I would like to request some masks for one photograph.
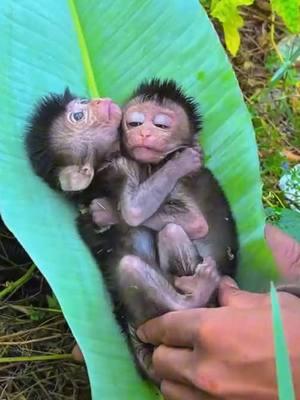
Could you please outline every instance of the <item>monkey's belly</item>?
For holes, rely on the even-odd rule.
[[[133,253],[138,256],[146,262],[151,265],[157,262],[156,253],[156,248],[154,234],[151,230],[146,228],[140,227],[138,228],[132,228],[130,234],[131,234]]]

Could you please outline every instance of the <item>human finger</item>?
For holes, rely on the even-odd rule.
[[[237,285],[235,281],[231,278],[226,276],[227,277],[222,278],[219,288],[218,296],[219,302],[221,306],[228,306],[240,308],[253,308],[264,304],[269,303],[269,296],[266,294],[257,293],[253,293],[241,290]]]
[[[192,369],[193,361],[193,355],[192,350],[188,349],[170,347],[163,345],[161,345],[154,350],[152,358],[152,363],[155,374],[163,380],[165,379],[178,382],[185,384],[191,384],[191,377],[193,373]]]
[[[146,343],[151,343],[155,345],[164,344],[168,346],[186,347],[191,348],[193,347],[194,338],[197,334],[198,328],[201,318],[201,309],[189,309],[191,310],[176,311],[167,313],[157,318],[148,321],[138,328],[137,335],[140,339],[142,341]]]
[[[84,358],[80,348],[78,344],[75,344],[75,345],[72,350],[72,354],[73,358],[76,362],[84,362]]]
[[[265,236],[268,244],[278,265],[280,272],[284,277],[288,277],[292,275],[300,276],[300,243],[288,235],[278,228],[272,225],[268,224],[265,227]]]
[[[173,382],[168,380],[163,380],[160,389],[163,395],[165,400],[212,400],[216,398],[209,395],[201,391],[190,386],[184,385],[177,382]]]

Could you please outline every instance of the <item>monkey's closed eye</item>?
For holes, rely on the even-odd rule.
[[[128,122],[127,125],[131,127],[135,127],[139,126],[143,124],[142,122]]]
[[[129,112],[126,117],[127,125],[129,127],[135,127],[139,126],[143,124],[145,120],[145,116],[143,113],[135,111],[131,112]]]
[[[89,100],[84,98],[82,99],[80,99],[80,104],[88,104],[89,102]]]
[[[168,115],[159,113],[161,114],[158,114],[154,116],[153,122],[154,126],[155,126],[161,129],[166,129],[170,128],[172,124],[172,120]]]
[[[162,129],[166,129],[170,127],[169,126],[161,124],[154,124],[155,126]]]

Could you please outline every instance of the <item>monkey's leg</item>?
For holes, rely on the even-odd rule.
[[[117,212],[108,198],[102,197],[104,198],[97,198],[92,201],[89,207],[90,212],[92,216],[92,219],[95,224],[99,226],[105,226],[114,225],[118,223],[119,223],[119,218]]]
[[[208,234],[208,225],[206,220],[200,210],[196,209],[176,210],[177,209],[172,210],[172,206],[167,204],[163,206],[162,211],[158,210],[155,214],[144,222],[143,221],[143,226],[148,227],[156,231],[160,231],[168,224],[173,224],[180,225],[186,233],[191,240],[200,239]]]
[[[193,275],[195,272],[197,264],[202,260],[192,242],[184,230],[181,226],[173,223],[169,223],[158,233],[158,248],[160,267],[166,274],[171,274],[177,276]]]
[[[199,263],[200,258],[193,243],[188,237],[184,230],[180,226],[173,224],[168,224],[159,234],[158,246],[160,263],[161,269],[167,273],[175,274],[174,283],[175,287],[185,293],[201,298],[201,303],[198,307],[206,305],[217,288],[220,280],[220,276],[217,269],[216,263],[212,257],[205,257],[202,263]]]
[[[206,301],[207,295],[202,288],[202,280],[199,274],[199,290],[195,289],[194,294],[181,294],[169,283],[158,268],[152,267],[136,256],[132,255],[125,255],[120,262],[117,271],[118,275],[117,279],[119,291],[121,299],[125,306],[128,313],[129,320],[134,327],[138,326],[149,319],[159,316],[167,312],[172,311],[198,307],[202,306],[204,301]]]

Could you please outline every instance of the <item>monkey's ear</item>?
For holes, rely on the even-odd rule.
[[[94,176],[94,168],[90,164],[86,164],[80,167],[75,165],[73,165],[61,168],[58,175],[60,186],[63,191],[78,191],[86,189],[90,184]]]

